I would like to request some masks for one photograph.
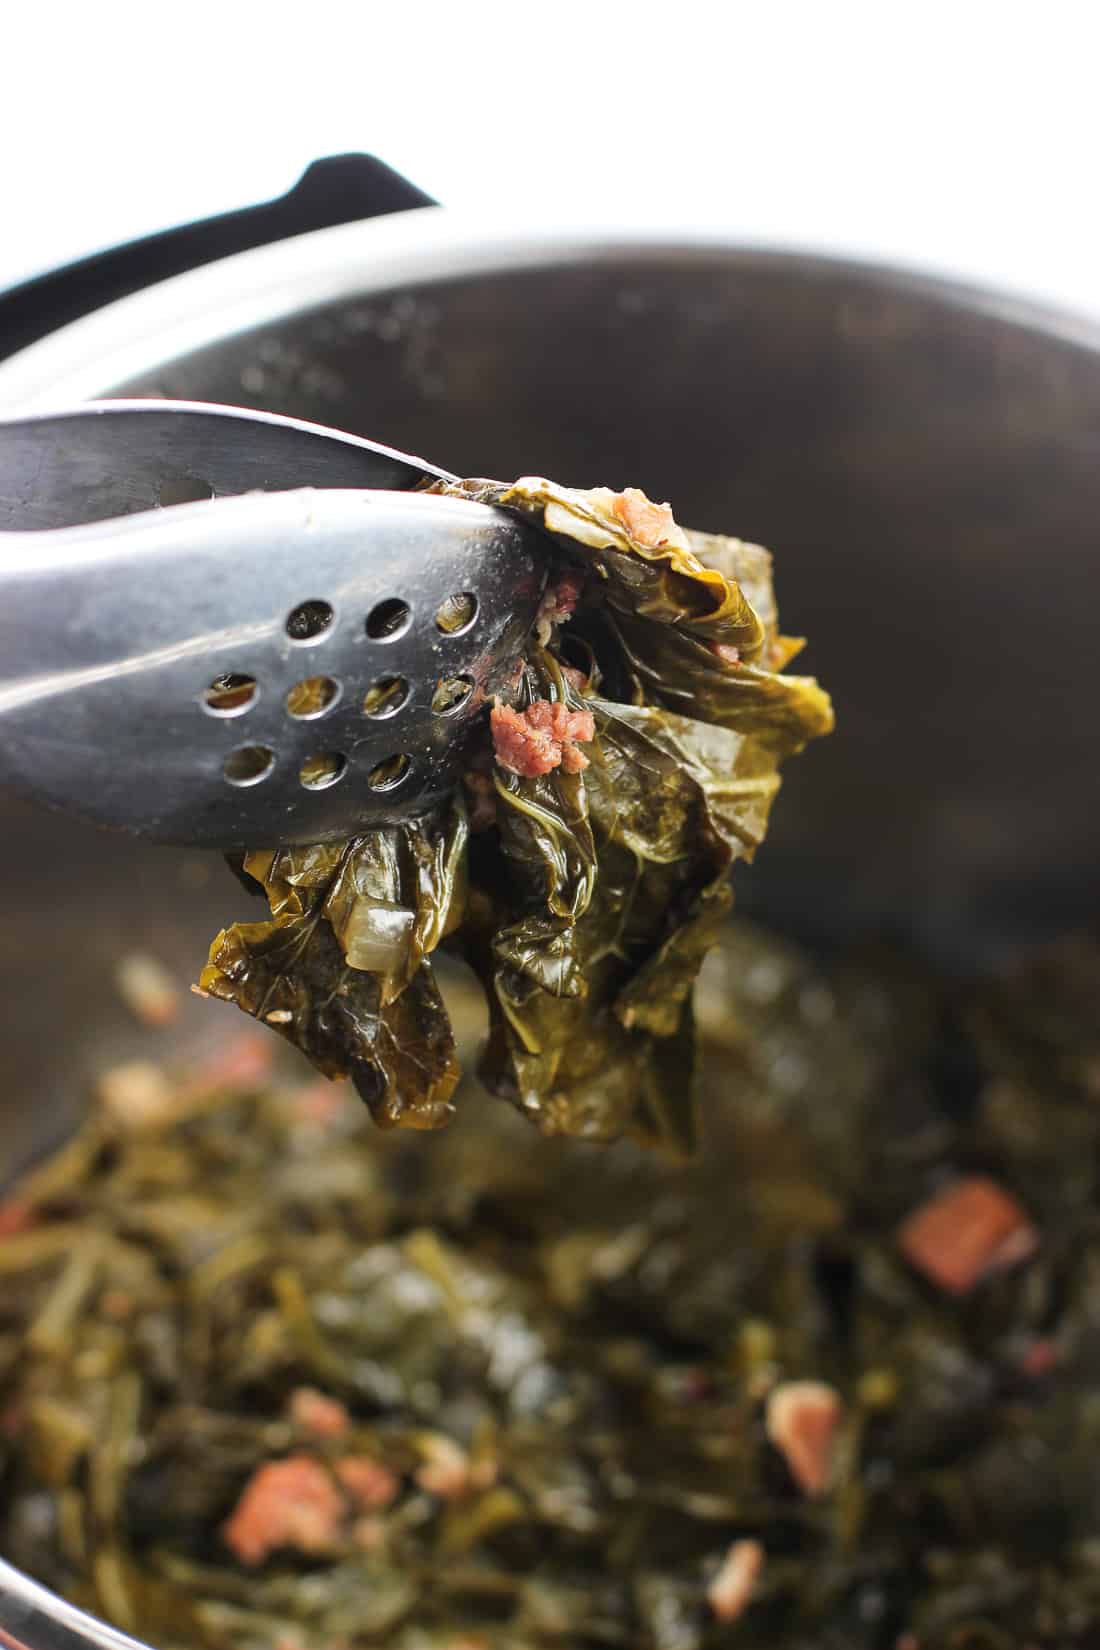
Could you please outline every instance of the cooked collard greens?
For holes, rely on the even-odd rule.
[[[485,707],[482,748],[472,754],[467,782],[443,807],[414,823],[370,831],[345,843],[251,850],[237,868],[268,897],[270,920],[236,924],[216,936],[199,986],[278,1029],[330,1077],[350,1075],[379,1124],[433,1129],[451,1119],[459,1074],[453,1034],[434,974],[431,954],[443,943],[471,963],[488,997],[491,1027],[479,1074],[491,1090],[512,1100],[544,1133],[608,1140],[624,1135],[674,1150],[689,1150],[694,1139],[692,988],[731,899],[728,872],[763,840],[783,760],[832,727],[830,701],[814,680],[783,673],[801,644],[779,634],[767,552],[737,540],[682,531],[668,509],[633,489],[576,491],[530,476],[510,485],[479,480],[438,489],[525,514],[543,530],[549,571],[546,598],[524,656],[517,659],[510,702]]]
[[[1100,1015],[1100,946],[1084,938],[975,988],[944,981],[889,950],[822,961],[742,922],[725,928],[696,993],[709,1150],[682,1164],[635,1145],[540,1139],[507,1107],[461,1107],[457,1125],[432,1143],[371,1127],[348,1085],[307,1078],[264,1033],[174,1067],[150,1023],[141,1060],[102,1073],[98,1103],[73,1139],[0,1202],[0,1553],[68,1597],[165,1650],[1093,1650],[1100,1641]],[[484,1009],[470,976],[444,960],[439,969],[463,1054],[480,1039]]]

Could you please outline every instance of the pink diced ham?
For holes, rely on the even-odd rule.
[[[566,773],[578,773],[588,766],[588,757],[576,747],[592,740],[595,734],[594,718],[589,710],[572,710],[561,701],[537,700],[521,712],[500,703],[492,708],[490,720],[496,760],[501,766],[522,777],[542,776],[561,766]]]

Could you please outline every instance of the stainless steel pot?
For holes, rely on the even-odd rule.
[[[799,935],[826,942],[872,927],[889,927],[959,965],[983,964],[1008,947],[1094,919],[1100,909],[1100,762],[1092,640],[1100,570],[1100,328],[999,296],[910,273],[718,242],[506,232],[431,208],[298,237],[185,275],[82,320],[0,366],[0,408],[111,393],[225,400],[323,421],[422,452],[463,473],[507,475],[536,470],[581,483],[637,484],[673,501],[682,520],[761,539],[776,549],[785,626],[813,638],[806,662],[835,693],[840,731],[793,766],[771,841],[739,885],[742,906]],[[211,933],[240,906],[228,875],[202,857],[144,848],[8,802],[0,809],[0,874],[7,1080],[0,1112],[5,1167],[12,1172],[71,1126],[96,1068],[148,1045],[127,1021],[110,978],[115,961],[137,945],[193,972]],[[42,1650],[68,1645],[95,1626],[9,1572],[0,1605],[0,1639]],[[224,1019],[193,1004],[179,1034],[190,1042],[225,1035]]]

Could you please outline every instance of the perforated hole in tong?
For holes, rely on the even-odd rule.
[[[251,745],[238,748],[227,756],[223,764],[223,773],[227,782],[238,787],[246,787],[259,783],[269,775],[274,766],[274,754],[267,746]]]
[[[325,789],[338,782],[347,771],[347,759],[342,753],[334,751],[326,751],[316,753],[307,758],[299,770],[299,779],[303,787],[312,790]]]
[[[455,714],[467,700],[473,690],[474,684],[472,678],[465,676],[457,676],[440,680],[437,684],[432,697],[432,710],[439,715]]]
[[[461,635],[468,631],[475,621],[478,610],[478,600],[474,592],[462,592],[447,597],[440,605],[435,616],[435,623],[438,630],[446,635]]]
[[[379,720],[391,717],[399,712],[407,702],[410,690],[407,680],[400,676],[381,677],[373,683],[364,697],[362,708],[364,714],[373,719]]]
[[[287,693],[285,702],[288,713],[297,720],[309,720],[321,717],[337,703],[341,690],[340,683],[330,676],[312,676],[304,679],[294,684]]]
[[[212,715],[226,718],[241,715],[253,705],[258,695],[258,684],[253,676],[237,673],[224,673],[214,679],[204,691],[201,702],[204,708]]]
[[[291,641],[298,643],[312,643],[322,637],[332,624],[334,611],[330,603],[321,599],[311,599],[296,606],[287,617],[285,627],[287,635]]]
[[[408,776],[411,768],[411,760],[406,754],[400,753],[387,758],[375,765],[368,774],[368,783],[371,789],[377,792],[390,792],[402,785]]]
[[[409,604],[397,597],[384,600],[373,607],[366,620],[366,633],[370,639],[380,641],[391,641],[401,635],[408,627],[411,615]]]

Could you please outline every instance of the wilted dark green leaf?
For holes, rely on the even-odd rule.
[[[528,477],[513,485],[473,481],[443,490],[524,513],[544,528],[551,590],[563,576],[586,581],[566,650],[585,661],[583,682],[569,665],[559,621],[539,623],[514,687],[515,706],[546,700],[593,713],[597,732],[584,771],[523,778],[493,763],[486,725],[484,750],[470,759],[482,809],[495,805],[495,818],[469,852],[465,814],[458,801],[444,817],[364,835],[345,845],[252,852],[236,868],[268,894],[273,923],[236,926],[216,939],[201,986],[275,1026],[330,1076],[352,1072],[379,1121],[424,1127],[447,1121],[455,1071],[446,1023],[426,958],[447,937],[469,959],[489,999],[491,1030],[480,1073],[546,1133],[610,1140],[623,1133],[682,1152],[695,1140],[691,996],[695,978],[729,902],[728,871],[762,842],[779,781],[778,764],[833,724],[828,699],[813,681],[778,673],[796,646],[779,636],[768,554],[757,546],[682,532],[667,510],[634,493],[578,492]]]

